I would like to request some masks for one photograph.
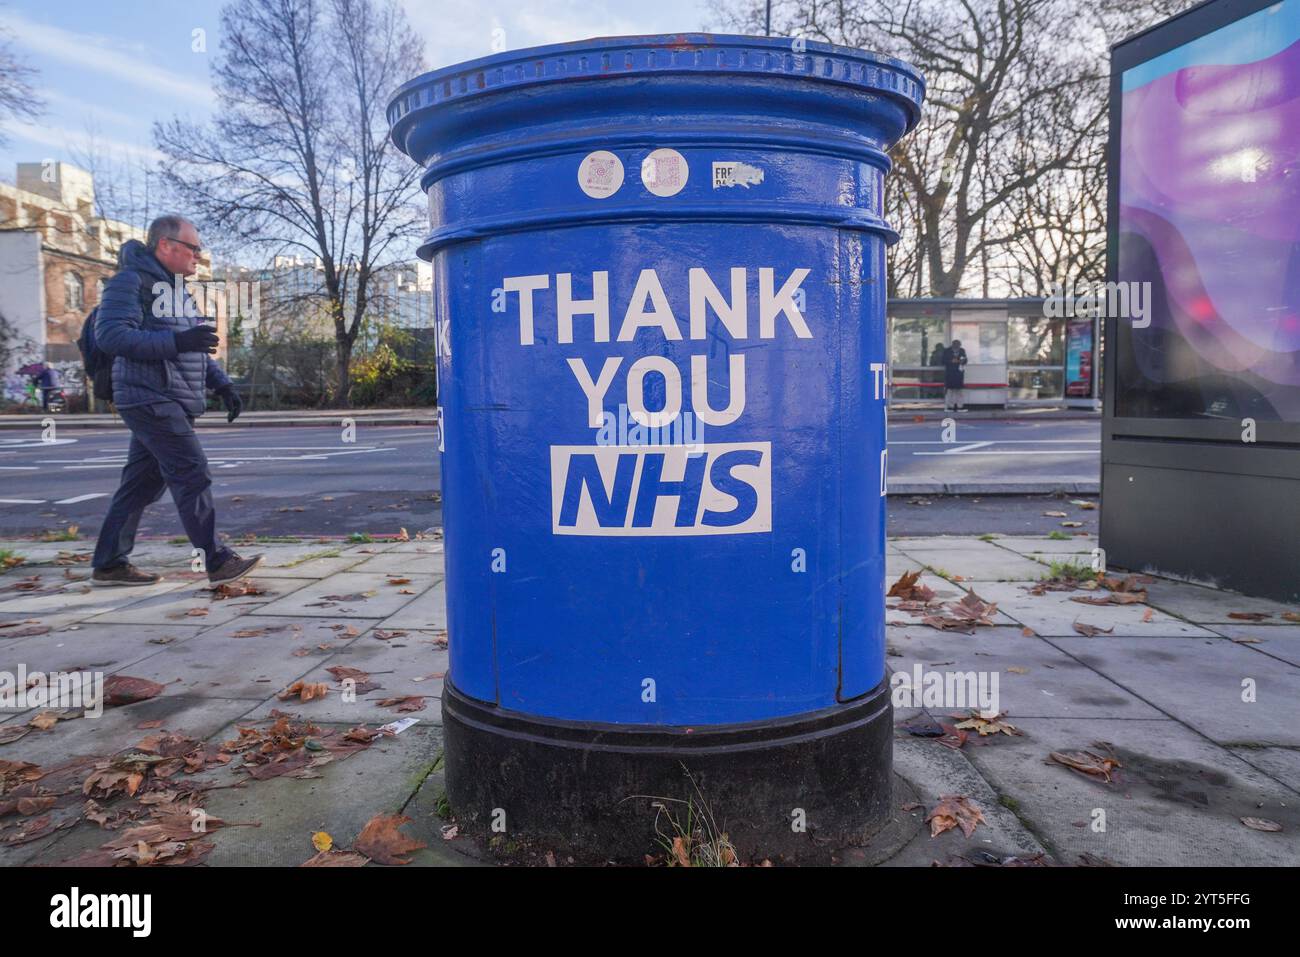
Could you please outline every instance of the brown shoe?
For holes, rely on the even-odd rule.
[[[163,580],[162,575],[143,572],[130,563],[107,569],[94,569],[91,579],[93,585],[102,586],[138,586],[155,584]]]
[[[261,563],[263,556],[259,555],[248,558],[243,558],[233,553],[228,559],[217,568],[209,571],[208,577],[211,584],[219,584],[225,582],[233,581],[245,576]]]

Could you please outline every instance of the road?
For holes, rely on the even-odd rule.
[[[403,527],[412,532],[442,524],[435,428],[424,426],[359,426],[351,443],[334,427],[205,428],[200,434],[212,468],[219,529],[231,535],[393,534]],[[893,423],[890,428],[890,482],[899,483],[936,475],[939,481],[1017,479],[1031,476],[1096,480],[1098,428],[1096,421],[957,421],[956,441],[944,443],[940,423]],[[94,537],[119,477],[129,438],[125,430],[64,430],[54,443],[43,443],[38,432],[0,432],[0,536],[32,535],[76,524],[82,538]],[[889,532],[893,535],[994,533],[1044,534],[1061,530],[1060,519],[1042,512],[1063,510],[1085,524],[1076,531],[1096,531],[1097,510],[1085,511],[1048,496],[978,496],[904,495],[890,498]],[[146,511],[139,534],[172,538],[183,533],[169,495]]]
[[[233,535],[251,532],[262,535],[371,533],[390,534],[405,526],[410,533],[441,523],[441,505],[435,498],[440,486],[434,427],[359,426],[351,443],[337,427],[277,427],[205,429],[199,434],[212,470],[219,529]],[[120,476],[130,438],[126,430],[66,430],[52,443],[43,443],[38,434],[0,433],[0,535],[31,534],[76,523],[83,537],[95,534]],[[139,534],[173,536],[184,534],[168,494],[145,512]]]
[[[1022,418],[1003,420],[964,420],[956,412],[951,432],[940,422],[890,422],[888,434],[889,452],[888,472],[890,486],[921,482],[961,483],[1040,482],[1099,482],[1100,418],[1037,420]]]

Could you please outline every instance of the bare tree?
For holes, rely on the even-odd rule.
[[[14,51],[9,31],[0,26],[0,123],[10,118],[35,120],[44,113],[44,103],[33,84],[38,72],[27,65]],[[1,124],[0,127],[0,145],[7,145],[9,141]]]
[[[874,50],[902,58],[919,68],[927,80],[927,98],[920,126],[892,150],[896,170],[886,199],[888,215],[904,236],[891,252],[890,294],[953,296],[974,291],[1010,294],[1037,292],[1056,277],[1088,275],[1098,267],[1104,236],[1104,158],[1109,44],[1191,1],[1159,0],[1140,11],[1115,0],[779,0],[773,4],[774,28],[781,33]],[[761,33],[764,3],[721,1],[720,15],[742,30]]]
[[[373,274],[397,258],[405,258],[425,216],[415,186],[420,170],[390,144],[385,113],[389,93],[425,69],[422,43],[409,27],[397,0],[236,0],[222,11],[222,54],[212,71],[220,106],[212,128],[202,128],[177,120],[155,125],[155,143],[168,157],[162,172],[180,205],[216,234],[210,242],[248,244],[304,254],[309,262],[318,261],[321,280],[317,297],[333,322],[337,364],[333,401],[343,407],[349,403],[351,351],[372,299]]]

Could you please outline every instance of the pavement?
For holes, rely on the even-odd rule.
[[[249,579],[257,593],[218,596],[189,567],[189,547],[151,541],[137,548],[136,563],[164,571],[166,581],[141,589],[91,589],[85,542],[0,541],[26,560],[0,576],[0,672],[88,670],[159,683],[157,694],[89,716],[31,722],[44,708],[2,713],[0,767],[10,796],[35,803],[0,804],[0,864],[112,863],[113,857],[229,864],[299,865],[318,853],[312,836],[327,832],[337,850],[356,846],[384,859],[392,841],[360,836],[376,815],[400,815],[412,866],[481,863],[445,816],[439,693],[447,666],[443,547],[436,529],[409,540],[350,543],[328,539],[266,544],[266,563]],[[844,849],[839,863],[895,866],[1047,860],[1066,865],[1296,865],[1300,854],[1300,609],[1163,577],[1128,584],[1141,589],[1115,605],[1107,588],[1030,591],[1043,577],[1092,560],[1093,537],[895,537],[888,544],[888,577],[914,571],[944,609],[971,592],[997,606],[971,634],[929,626],[898,602],[889,600],[887,664],[895,671],[996,677],[1002,720],[1020,733],[955,735],[953,715],[970,709],[927,700],[895,710],[896,813],[886,845]],[[964,797],[981,815],[969,837],[956,827],[933,837],[923,819],[948,796]],[[405,716],[419,720],[398,734],[367,740],[375,728]],[[297,682],[326,685],[323,697],[277,697]],[[1052,752],[1105,769],[1110,781],[1050,759]]]

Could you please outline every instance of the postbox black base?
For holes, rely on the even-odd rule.
[[[464,696],[448,683],[442,697],[448,798],[462,834],[487,842],[492,850],[514,859],[536,860],[547,851],[583,863],[606,861],[642,862],[645,854],[664,854],[661,844],[684,832],[688,815],[713,819],[703,836],[724,832],[742,861],[828,862],[836,849],[864,843],[888,821],[891,812],[892,716],[888,687],[883,683],[867,696],[835,708],[778,721],[698,728],[644,729],[540,719],[501,709]]]

